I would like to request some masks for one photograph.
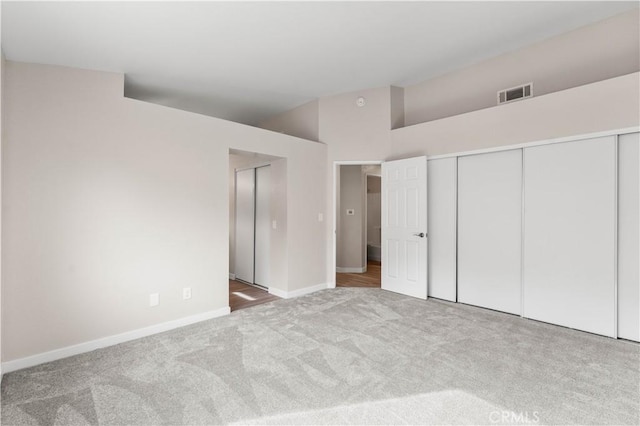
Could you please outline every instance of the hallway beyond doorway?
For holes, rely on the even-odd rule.
[[[372,260],[368,260],[367,265],[367,272],[361,273],[336,273],[336,287],[356,287],[381,288],[381,262]]]

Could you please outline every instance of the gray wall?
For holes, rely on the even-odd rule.
[[[3,361],[5,362],[170,321],[222,310],[228,306],[229,188],[229,148],[286,158],[286,189],[286,218],[278,217],[278,222],[287,224],[276,233],[285,246],[274,250],[288,258],[271,271],[282,290],[289,292],[326,283],[326,224],[318,222],[318,213],[325,213],[326,149],[324,145],[239,124],[130,99],[123,97],[123,75],[7,61],[5,67],[3,142],[2,247]],[[149,293],[160,292],[160,306],[149,308]],[[192,287],[192,299],[183,301],[180,291],[187,286]]]
[[[367,175],[367,244],[381,246],[381,176]]]
[[[337,250],[337,268],[361,269],[366,266],[364,261],[366,248],[364,242],[365,236],[364,232],[366,224],[365,209],[365,183],[361,165],[342,165],[340,169],[340,205],[337,217],[340,222],[339,226]],[[347,215],[347,209],[353,209],[355,214]]]
[[[639,8],[549,39],[520,50],[493,58],[461,70],[405,88],[404,94],[405,108],[405,125],[411,125],[495,106],[497,91],[533,81],[534,97],[639,71],[640,67],[640,23]]]
[[[319,105],[318,100],[314,100],[281,114],[275,116],[261,123],[258,127],[273,131],[290,135],[314,141],[319,141]]]
[[[401,128],[405,126],[405,111],[404,88],[392,86],[390,88],[390,102],[391,124],[391,129]]]

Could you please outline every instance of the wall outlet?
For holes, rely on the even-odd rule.
[[[152,307],[159,305],[159,293],[151,293],[149,297],[149,306]]]
[[[183,289],[183,299],[186,300],[191,298],[191,289],[190,287],[186,287],[184,288]]]
[[[347,215],[355,215],[355,210],[353,209],[347,209],[346,212]]]

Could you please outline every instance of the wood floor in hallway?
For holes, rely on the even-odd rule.
[[[229,280],[229,304],[231,312],[241,309],[257,305],[281,299],[265,290],[234,280]]]
[[[336,287],[362,287],[381,288],[381,262],[369,260],[367,266],[367,272],[363,273],[336,273]]]

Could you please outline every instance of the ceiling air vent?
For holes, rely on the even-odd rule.
[[[531,97],[533,93],[532,89],[533,83],[528,83],[516,87],[503,90],[499,91],[497,95],[498,105],[522,99],[526,98]]]

